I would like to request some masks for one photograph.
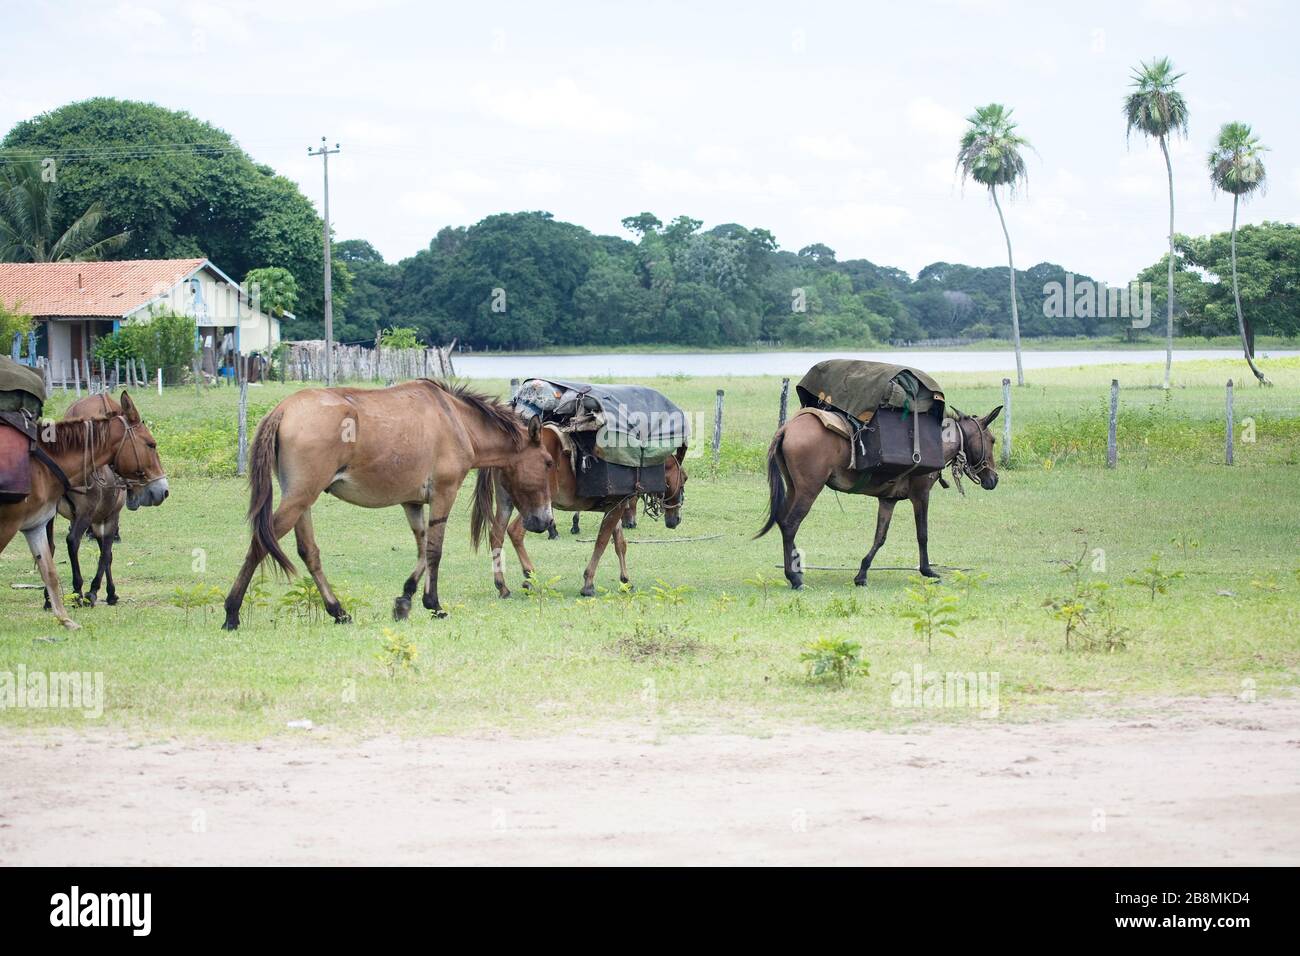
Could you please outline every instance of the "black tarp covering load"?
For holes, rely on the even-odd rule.
[[[604,461],[634,467],[659,464],[689,441],[689,425],[686,413],[655,389],[644,386],[593,384],[529,378],[523,382],[512,402],[524,418],[540,415],[547,421],[569,422],[580,429],[584,419],[596,435],[596,452]]]

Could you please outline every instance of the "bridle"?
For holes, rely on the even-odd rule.
[[[958,451],[951,464],[952,477],[959,492],[964,496],[965,492],[961,482],[962,475],[977,483],[981,481],[978,473],[988,467],[991,453],[991,442],[984,440],[984,430],[974,416],[959,413],[956,422],[959,444]],[[968,420],[976,423],[976,429],[980,436],[980,458],[975,464],[970,463],[966,447],[966,437],[961,423]]]
[[[147,477],[141,464],[143,457],[140,446],[143,441],[137,431],[138,424],[131,424],[124,414],[119,416],[122,420],[125,427],[125,434],[114,461],[120,456],[123,448],[130,442],[138,470],[138,477],[134,478],[121,474],[110,462],[110,468],[121,483],[118,487],[124,487],[129,490],[133,490],[144,487],[155,481],[166,477],[165,472],[154,478]]]
[[[677,493],[670,499],[663,495],[642,494],[643,512],[646,517],[656,521],[668,510],[679,509],[683,506],[685,498],[685,481],[683,472],[683,479]]]
[[[137,426],[128,421],[124,413],[113,414],[105,402],[106,417],[100,421],[122,420],[125,434],[108,466],[112,478],[103,476],[100,469],[92,468],[95,457],[94,427],[97,420],[86,419],[87,439],[83,447],[83,466],[87,475],[87,484],[80,488],[70,488],[71,491],[87,492],[94,486],[119,490],[135,491],[159,479],[146,477],[143,468],[139,467],[143,457],[141,447],[142,440],[137,431]],[[135,456],[135,462],[139,469],[137,477],[124,476],[115,465],[128,441]],[[157,477],[165,478],[165,473]]]

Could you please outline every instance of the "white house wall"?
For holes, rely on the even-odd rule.
[[[146,322],[155,314],[175,313],[194,317],[197,326],[237,327],[240,352],[266,351],[280,341],[280,320],[252,307],[247,298],[239,296],[238,289],[205,268],[192,278],[198,281],[201,296],[194,296],[191,280],[187,279],[172,287],[159,290],[155,301],[130,314],[125,321]]]

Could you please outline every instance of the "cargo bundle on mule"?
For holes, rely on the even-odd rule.
[[[31,368],[13,361],[8,357],[0,356],[0,503],[10,503],[23,500],[31,491],[31,454],[37,440],[37,423],[41,415],[46,395],[42,376]]]
[[[825,424],[850,439],[850,468],[870,475],[873,481],[905,477],[911,473],[939,471],[944,467],[942,436],[946,406],[941,386],[926,373],[910,367],[873,362],[837,359],[824,361],[812,367],[796,387],[802,407],[801,412],[817,412]]]
[[[524,381],[511,403],[524,420],[539,416],[545,426],[556,433],[571,460],[579,496],[598,498],[665,494],[666,487],[664,460],[688,444],[689,428],[685,413],[656,389],[631,385],[597,385],[533,378]]]

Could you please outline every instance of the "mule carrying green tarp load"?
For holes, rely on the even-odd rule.
[[[686,414],[663,394],[649,387],[632,385],[599,385],[534,378],[524,381],[511,403],[524,419],[539,417],[560,434],[573,461],[580,495],[595,497],[640,494],[662,494],[665,490],[665,460],[688,444],[689,432]]]
[[[851,434],[851,468],[883,479],[916,471],[933,471],[943,467],[942,424],[946,409],[942,388],[928,373],[907,366],[836,358],[815,364],[795,387],[803,408],[830,410],[844,416]]]
[[[785,576],[793,588],[802,588],[805,568],[795,535],[823,489],[873,496],[879,500],[875,538],[853,581],[865,586],[869,568],[885,540],[896,503],[910,499],[915,517],[920,575],[938,577],[929,560],[928,504],[933,485],[943,481],[941,470],[950,466],[958,490],[963,476],[990,490],[997,486],[993,439],[988,427],[1001,411],[1000,407],[979,418],[948,407],[941,386],[923,371],[905,366],[833,359],[814,366],[796,386],[803,407],[778,429],[768,450],[767,469],[769,492],[768,517],[758,536],[777,526],[781,531]]]
[[[31,491],[31,473],[30,456],[32,444],[36,437],[36,423],[41,414],[46,396],[43,378],[37,371],[0,355],[0,503],[23,500]]]

